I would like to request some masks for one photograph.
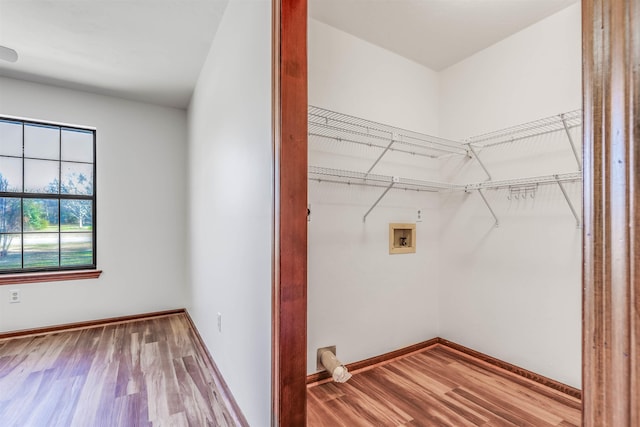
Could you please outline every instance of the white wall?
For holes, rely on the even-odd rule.
[[[309,104],[416,131],[434,134],[438,134],[438,77],[437,73],[419,64],[310,18],[308,24]]]
[[[391,191],[363,224],[360,218],[379,194],[380,190],[310,181],[309,190],[312,218],[309,228],[308,372],[315,372],[316,348],[336,344],[339,358],[346,363],[373,356],[438,335],[574,386],[580,387],[581,355],[581,232],[557,186],[540,186],[533,198],[508,200],[508,190],[486,192],[500,219],[500,228],[494,228],[492,216],[477,194],[453,193],[434,197]],[[581,108],[581,52],[580,9],[578,3],[445,70],[439,74],[311,19],[309,31],[309,98],[312,105],[441,136],[458,139]],[[485,150],[480,153],[496,180],[578,170],[565,136],[561,132],[526,143]],[[438,165],[409,160],[409,166],[399,169],[402,160],[393,154],[375,171],[387,174],[465,182],[486,180],[478,164],[466,158],[451,158]],[[311,137],[309,164],[365,171],[375,156],[358,147],[344,149]],[[387,254],[387,222],[414,221],[416,207],[426,209],[426,221],[418,224],[418,253],[393,257]],[[579,212],[581,199],[580,184],[566,184],[568,194]],[[581,140],[578,129],[572,131],[575,141]]]
[[[230,0],[200,76],[189,110],[189,259],[191,302],[188,309],[237,402],[251,425],[266,426],[270,424],[271,336],[271,289],[272,211],[271,63],[271,6],[268,0]],[[222,333],[217,330],[217,313],[222,313]]]
[[[437,335],[438,327],[437,287],[438,283],[437,240],[439,215],[437,195],[425,193],[417,195],[392,190],[362,223],[363,215],[384,190],[309,181],[309,190],[312,218],[308,228],[309,248],[308,283],[308,346],[307,369],[309,373],[316,372],[316,349],[336,344],[338,357],[345,363],[361,360],[416,343]],[[314,20],[309,20],[309,104],[423,132],[437,133],[438,81],[436,72]],[[373,162],[379,151],[333,143],[310,137],[309,165],[335,167],[365,172]],[[417,209],[423,209],[428,219],[417,225],[417,250],[416,254],[394,255],[388,254],[388,224],[392,222],[415,222]],[[399,164],[408,160],[391,152],[373,173],[398,175],[400,171],[415,178],[433,178],[438,176],[437,164],[423,157],[414,160],[409,167]]]
[[[440,135],[449,138],[464,138],[564,112],[581,107],[581,50],[580,3],[569,7],[464,60],[440,73]]]
[[[104,272],[99,279],[3,286],[0,290],[0,331],[9,331],[184,307],[186,300],[185,284],[186,210],[186,115],[185,111],[0,77],[0,114],[42,120],[97,127],[97,265]],[[8,289],[20,289],[22,302],[18,304],[8,304]]]
[[[581,377],[581,234],[558,186],[539,187],[534,198],[508,200],[509,190],[488,191],[487,196],[500,220],[500,228],[494,228],[490,213],[477,194],[442,195],[441,253],[440,322],[443,337],[579,388]],[[581,108],[581,53],[580,6],[576,4],[441,72],[441,133],[450,137],[469,136]],[[515,143],[484,150],[480,154],[495,179],[578,171],[567,137],[562,132],[521,143]],[[485,180],[485,176],[474,161],[456,159],[443,166],[443,176],[464,181]],[[566,184],[569,195],[580,213],[581,199],[580,184]],[[573,136],[577,143],[581,138],[577,128]]]

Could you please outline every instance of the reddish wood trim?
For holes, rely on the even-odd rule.
[[[223,401],[234,420],[235,425],[243,427],[248,427],[249,425],[241,410],[218,368],[202,337],[187,310],[183,310],[190,325],[191,330],[199,352],[205,356],[205,363],[211,374],[215,383],[216,388],[220,393],[221,400]]]
[[[440,340],[440,338],[434,338],[432,339],[415,344],[396,350],[377,356],[372,357],[361,361],[351,363],[345,365],[349,371],[349,372],[354,373],[386,364],[399,358],[406,357],[414,353],[422,351],[437,344]],[[330,378],[330,374],[326,371],[322,371],[307,376],[307,385],[315,385],[315,384]]]
[[[40,328],[27,329],[0,333],[0,339],[15,338],[30,335],[41,335],[76,329],[85,329],[104,326],[103,325],[129,322],[143,320],[156,317],[166,316],[184,313],[185,308],[171,310],[161,311],[132,315],[108,318],[58,325],[49,326]]]
[[[640,425],[640,304],[640,267],[637,259],[640,255],[640,137],[640,2],[624,0],[583,0],[583,66],[584,156],[583,349],[583,427],[623,427]]]
[[[453,342],[449,341],[445,339],[439,338],[439,344],[453,350],[460,352],[485,363],[525,378],[581,400],[582,394],[581,390],[544,376],[520,367],[496,358]]]
[[[102,273],[102,270],[82,270],[78,271],[66,271],[54,272],[32,273],[10,274],[4,275],[0,275],[0,285],[9,285],[44,282],[65,281],[73,280],[94,279],[99,278]]]
[[[307,284],[307,144],[307,0],[275,0],[273,4],[274,30],[273,62],[274,178],[274,213],[274,252],[273,313],[272,386],[273,409],[272,426],[304,426],[306,421],[306,376]]]
[[[429,340],[357,362],[350,363],[345,365],[351,373],[355,373],[374,368],[427,349],[434,346],[440,345],[464,354],[485,364],[511,373],[556,390],[580,400],[582,395],[581,390],[501,360],[461,345],[439,337],[436,337]],[[331,379],[328,372],[322,371],[307,376],[307,385],[310,386],[320,384]]]
[[[273,211],[272,260],[271,325],[271,427],[278,427],[280,414],[280,373],[279,369],[280,351],[280,337],[279,333],[280,317],[279,309],[280,287],[279,263],[280,255],[279,250],[280,216],[279,200],[280,194],[280,182],[279,171],[280,167],[278,154],[280,150],[281,133],[280,128],[280,95],[279,91],[280,85],[279,81],[280,71],[280,12],[281,6],[279,0],[272,0],[272,119],[273,141],[273,162],[274,166],[273,187]]]

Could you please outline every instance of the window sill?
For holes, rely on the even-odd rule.
[[[28,273],[18,274],[0,275],[0,285],[9,285],[29,283],[49,282],[74,280],[93,279],[99,278],[102,273],[102,270],[79,270],[77,271],[45,272],[43,273]]]

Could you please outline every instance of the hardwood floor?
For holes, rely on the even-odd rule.
[[[376,426],[447,426],[452,427],[475,426],[527,426],[534,427],[557,426],[580,426],[581,404],[580,400],[545,386],[492,366],[482,361],[438,344],[428,349],[371,369],[356,373],[346,384],[329,383],[310,385],[307,391],[307,423],[308,427],[323,426]]]
[[[149,319],[44,335],[0,340],[0,425],[4,427],[63,427],[204,426],[234,426],[234,422],[223,402],[196,344],[196,339],[185,314],[173,314]]]

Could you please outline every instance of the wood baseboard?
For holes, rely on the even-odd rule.
[[[485,363],[506,371],[556,390],[578,399],[582,399],[582,394],[581,390],[552,379],[528,370],[501,360],[445,339],[439,337],[439,344],[469,356]]]
[[[22,337],[32,335],[41,335],[70,330],[79,329],[85,329],[103,326],[108,324],[112,324],[136,321],[157,317],[185,313],[185,309],[174,309],[169,310],[132,315],[108,318],[50,326],[38,328],[20,330],[0,333],[0,339]]]
[[[205,357],[205,362],[216,384],[216,388],[220,391],[222,399],[234,420],[236,425],[242,427],[249,427],[249,424],[243,414],[218,368],[215,362],[190,315],[187,310],[183,310],[194,334],[199,350]]]
[[[439,338],[434,338],[429,340],[406,347],[381,355],[372,357],[361,361],[351,363],[345,365],[349,371],[349,372],[354,373],[386,364],[396,359],[408,356],[414,353],[422,351],[439,343]],[[330,374],[326,371],[321,371],[307,376],[307,385],[313,385],[330,380]]]
[[[434,346],[442,346],[466,355],[494,368],[500,369],[561,392],[565,394],[578,399],[582,399],[582,392],[578,389],[544,376],[493,357],[442,338],[438,337],[432,339],[400,349],[361,361],[351,363],[345,365],[350,372],[354,373],[386,364],[392,361],[427,349]],[[307,385],[310,386],[320,384],[324,382],[330,381],[330,374],[325,371],[307,375]]]

